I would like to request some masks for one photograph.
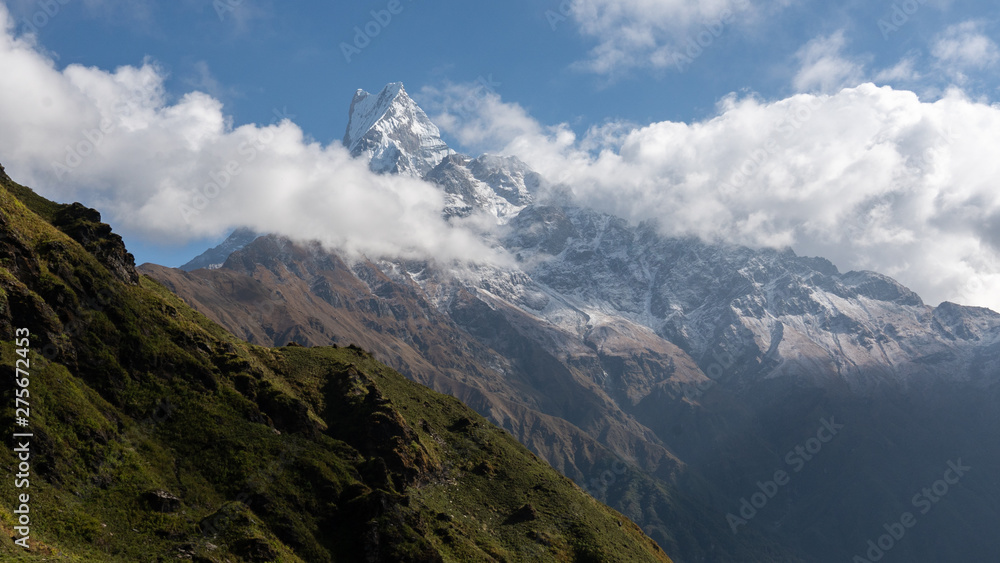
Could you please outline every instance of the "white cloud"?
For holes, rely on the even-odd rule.
[[[597,41],[597,46],[592,49],[587,60],[580,63],[579,67],[595,73],[610,75],[627,71],[633,68],[650,68],[659,69],[675,67],[682,69],[724,34],[733,26],[757,20],[763,13],[787,5],[787,0],[752,2],[748,0],[572,0],[569,16],[576,24],[581,34]]]
[[[793,87],[799,92],[832,92],[847,86],[854,86],[861,82],[863,74],[863,63],[845,58],[842,52],[846,44],[843,29],[831,35],[814,39],[801,48],[795,55],[801,66],[793,80]]]
[[[245,225],[263,232],[277,232],[300,239],[318,239],[333,246],[374,256],[436,257],[444,260],[492,257],[475,233],[441,219],[444,202],[440,190],[419,180],[374,174],[337,143],[325,147],[304,137],[302,130],[277,110],[272,124],[233,127],[220,102],[207,94],[194,91],[173,102],[165,99],[162,72],[148,60],[140,67],[124,66],[112,72],[72,64],[61,71],[30,40],[12,36],[13,22],[4,6],[0,4],[0,67],[8,77],[0,91],[0,160],[13,178],[36,188],[49,197],[61,201],[81,200],[104,211],[125,233],[151,240],[183,242],[206,236],[218,236],[234,226]]]
[[[221,100],[231,99],[240,96],[240,92],[236,88],[225,86],[215,77],[206,61],[197,61],[192,65],[190,73],[181,80],[187,87],[207,93],[214,98]]]
[[[1000,50],[995,42],[983,33],[985,25],[981,22],[975,21],[967,21],[949,27],[935,38],[932,46],[931,53],[941,67],[955,73],[961,73],[971,70],[981,70],[994,65],[1000,58]]]
[[[455,133],[460,144],[469,152],[482,152],[529,132],[540,132],[542,128],[520,105],[503,103],[496,92],[485,87],[482,81],[470,84],[460,84],[448,83],[441,87],[424,87],[419,94],[421,106],[441,129]]]
[[[923,76],[916,68],[918,62],[914,56],[907,56],[902,59],[895,65],[887,69],[883,69],[876,74],[874,79],[877,83],[890,84],[905,84],[914,83],[920,80]]]
[[[915,93],[865,84],[826,95],[801,94],[777,101],[731,96],[721,101],[716,117],[693,123],[661,122],[623,132],[611,126],[593,130],[579,139],[566,126],[544,127],[530,119],[522,108],[497,101],[481,106],[482,114],[449,124],[453,135],[496,140],[493,149],[519,156],[550,180],[570,187],[580,202],[635,221],[656,220],[665,235],[691,235],[754,246],[792,246],[799,254],[827,256],[843,269],[872,269],[895,277],[933,304],[945,300],[1000,308],[1000,163],[994,154],[1000,143],[1000,108],[971,101],[955,89],[932,103],[922,102]],[[497,126],[507,113],[520,115],[518,130]]]

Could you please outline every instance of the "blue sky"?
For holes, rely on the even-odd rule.
[[[691,121],[713,114],[717,100],[731,92],[752,91],[770,99],[794,93],[795,53],[811,39],[843,30],[851,55],[870,58],[874,67],[891,67],[910,53],[926,58],[934,35],[951,25],[972,19],[984,21],[989,36],[996,36],[998,6],[988,2],[953,2],[945,9],[928,1],[885,40],[877,21],[892,21],[892,6],[903,2],[867,1],[833,2],[797,1],[746,23],[747,15],[738,13],[697,59],[681,72],[675,66],[626,68],[619,73],[592,72],[575,67],[600,40],[585,34],[567,7],[572,3],[524,1],[482,3],[400,0],[401,10],[348,64],[340,44],[354,42],[355,26],[362,28],[390,3],[384,0],[353,2],[296,2],[293,7],[262,0],[187,0],[168,2],[70,0],[38,33],[41,45],[58,57],[57,65],[76,63],[110,69],[123,65],[138,65],[148,56],[168,72],[167,90],[176,96],[201,88],[221,100],[237,124],[270,122],[273,108],[287,108],[306,132],[324,143],[341,138],[347,122],[347,106],[355,89],[377,89],[389,82],[403,81],[419,101],[420,87],[492,77],[502,98],[521,104],[542,123],[570,123],[577,131],[612,118],[644,124],[662,120]],[[36,1],[6,2],[21,25],[44,8]],[[995,99],[999,84],[994,70],[984,75],[976,91]],[[676,36],[682,41],[696,37],[702,26],[697,21]],[[927,86],[940,85],[940,79],[928,77]],[[676,40],[663,34],[663,45]]]
[[[571,183],[584,202],[635,220],[660,218],[667,234],[691,234],[755,245],[789,245],[801,253],[827,255],[843,269],[871,268],[896,276],[934,301],[947,298],[1000,307],[988,294],[1000,294],[1000,202],[993,199],[996,171],[979,158],[973,168],[961,161],[1000,142],[990,131],[998,97],[1000,10],[995,3],[936,0],[822,2],[809,0],[581,0],[486,3],[375,0],[350,3],[302,1],[291,6],[267,0],[6,0],[6,43],[0,64],[19,69],[24,87],[0,94],[0,126],[14,134],[0,144],[0,159],[12,175],[57,200],[79,199],[102,210],[140,261],[177,266],[218,240],[238,221],[293,231],[305,222],[342,243],[376,235],[333,226],[331,218],[275,224],[230,210],[265,202],[275,210],[296,198],[268,199],[258,178],[271,178],[298,195],[364,186],[363,197],[387,196],[391,210],[425,194],[429,223],[439,202],[430,190],[367,177],[334,148],[343,135],[354,90],[374,90],[398,80],[439,123],[449,144],[459,150],[515,153],[543,172]],[[261,149],[268,156],[252,163],[256,175],[236,175],[232,189],[193,224],[166,210],[227,162],[241,139],[273,132],[280,140]],[[94,153],[68,175],[53,169],[62,152],[110,115],[119,120]],[[115,88],[134,89],[141,83],[150,88],[133,116],[114,115]],[[482,80],[493,86],[471,115],[455,116],[448,103],[475,94]],[[440,225],[426,228],[428,249],[448,238],[456,249],[470,247]],[[752,155],[774,137],[789,147],[757,162]],[[312,167],[334,170],[326,189],[301,170]],[[733,193],[731,171],[744,166],[757,171]],[[793,110],[821,117],[787,128]],[[865,189],[831,200],[826,194],[862,183]],[[615,199],[620,190],[631,190],[629,206]],[[892,89],[856,90],[865,82]],[[776,136],[783,126],[798,137]],[[847,183],[858,169],[867,175]]]

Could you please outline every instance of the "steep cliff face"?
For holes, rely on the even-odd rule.
[[[241,342],[149,278],[135,276],[121,242],[90,208],[54,204],[0,177],[0,362],[3,417],[14,419],[15,359],[31,376],[17,396],[30,403],[30,490],[17,489],[12,478],[0,482],[0,559],[143,561],[172,558],[206,561],[329,561],[606,560],[670,562],[669,558],[629,520],[586,495],[507,435],[458,401],[407,380],[355,346],[262,348]],[[21,535],[14,527],[18,494],[30,492],[30,533]],[[8,447],[0,453],[0,465],[13,468],[20,461]],[[28,551],[13,543],[27,534]]]

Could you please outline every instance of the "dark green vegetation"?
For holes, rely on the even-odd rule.
[[[596,501],[463,404],[405,379],[358,348],[264,348],[244,343],[193,310],[158,283],[136,274],[130,255],[93,209],[51,203],[0,175],[0,418],[13,421],[14,329],[27,327],[31,333],[31,550],[14,545],[14,479],[15,457],[10,447],[0,448],[0,560],[139,561],[190,559],[197,561],[671,561],[634,523]]]

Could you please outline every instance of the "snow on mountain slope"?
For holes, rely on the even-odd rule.
[[[468,165],[473,176],[490,187],[492,191],[505,200],[513,206],[525,206],[533,201],[533,196],[538,190],[542,182],[541,176],[532,170],[524,163],[515,157],[485,154],[470,161]]]
[[[447,157],[426,175],[425,179],[438,185],[446,192],[446,215],[464,217],[476,212],[482,212],[495,217],[500,224],[506,223],[532,202],[541,184],[541,177],[516,158],[486,155],[473,159],[464,155],[455,154]]]
[[[574,317],[551,305],[537,314],[583,337],[593,323],[581,324],[580,318],[618,318],[644,326],[690,353],[712,377],[731,375],[710,368],[720,352],[743,359],[740,377],[771,378],[784,375],[802,378],[836,378],[859,392],[890,383],[907,385],[913,380],[946,377],[967,380],[985,372],[980,350],[1000,342],[1000,315],[991,311],[948,304],[935,308],[925,305],[917,295],[886,276],[871,272],[841,273],[825,259],[798,257],[793,252],[705,243],[694,239],[672,239],[659,236],[651,225],[632,226],[614,217],[576,208],[529,207],[510,223],[504,246],[521,259],[525,277],[550,294],[559,294],[565,303],[573,303],[583,317]],[[519,291],[509,287],[506,299],[516,303]]]

